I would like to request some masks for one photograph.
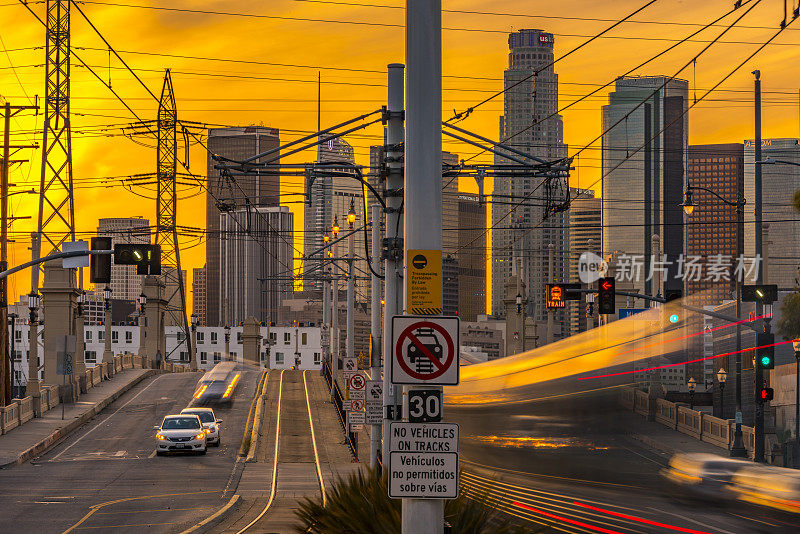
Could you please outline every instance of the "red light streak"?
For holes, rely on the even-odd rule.
[[[540,510],[519,502],[513,500],[512,504],[520,508],[534,512],[543,516],[547,517],[588,529],[607,534],[623,534],[622,532],[595,526],[585,523],[564,517]]]
[[[642,523],[667,529],[693,534],[711,534],[709,532],[674,526],[642,518],[608,510],[575,501],[573,501],[573,504],[581,507],[600,512],[617,517]]]
[[[600,378],[618,376],[629,374],[645,372],[655,370],[704,361],[746,352],[768,347],[781,345],[794,342],[792,340],[791,340],[764,345],[757,347],[743,349],[739,351],[735,351],[691,360],[677,363],[669,364],[636,370],[627,371],[598,375],[587,377],[579,377],[578,380],[583,380],[595,378]]]

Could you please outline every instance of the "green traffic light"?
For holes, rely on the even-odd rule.
[[[771,361],[771,357],[766,355],[761,357],[761,363],[762,367],[767,367],[770,365]]]

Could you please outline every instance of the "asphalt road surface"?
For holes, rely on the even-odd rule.
[[[177,532],[205,518],[223,504],[222,498],[233,476],[238,451],[259,373],[253,369],[244,372],[231,407],[214,407],[218,418],[223,419],[221,447],[209,447],[207,455],[179,455],[155,456],[153,425],[159,425],[164,415],[178,412],[189,405],[199,373],[163,374],[143,381],[109,406],[100,414],[52,450],[26,464],[0,471],[0,531],[20,533],[104,532],[127,533],[154,532]]]
[[[748,532],[800,532],[800,524],[787,524],[773,518],[770,512],[713,502],[699,502],[672,492],[658,473],[670,458],[645,448],[625,435],[624,422],[629,413],[623,413],[603,400],[586,397],[572,403],[558,402],[522,403],[480,407],[446,406],[447,420],[460,423],[462,479],[475,494],[482,494],[502,510],[533,527],[550,525],[546,532],[666,533],[677,532],[736,534]]]

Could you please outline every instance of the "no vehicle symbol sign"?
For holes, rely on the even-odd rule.
[[[457,385],[459,381],[459,319],[455,317],[432,317],[394,316],[392,323],[393,352],[392,357],[392,383],[399,384]]]

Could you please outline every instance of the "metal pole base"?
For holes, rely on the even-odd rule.
[[[747,458],[747,451],[744,446],[741,428],[741,424],[737,422],[734,434],[734,440],[732,446],[730,450],[730,457],[737,458]]]

